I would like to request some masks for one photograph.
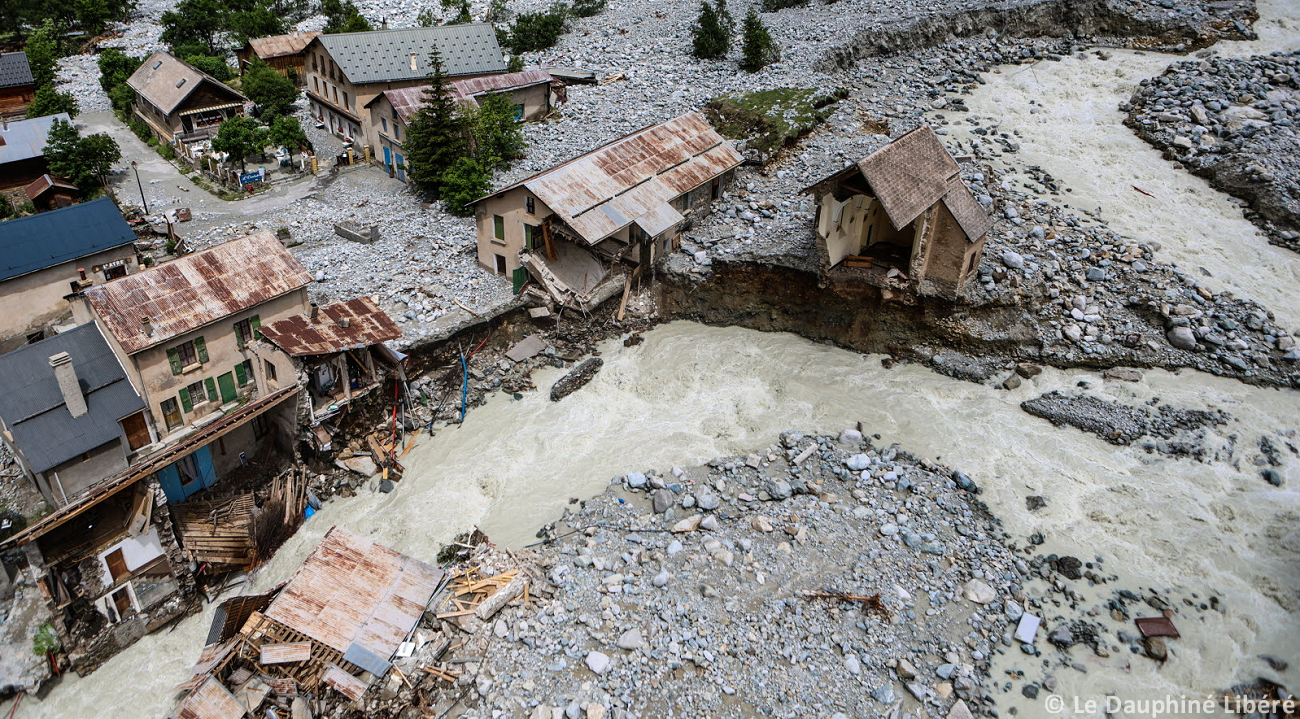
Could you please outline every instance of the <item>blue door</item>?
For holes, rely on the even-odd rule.
[[[391,153],[391,149],[386,146],[383,148],[384,160],[384,166],[387,171],[391,172],[392,168]]]
[[[403,156],[399,154],[396,155],[397,171],[397,177],[400,181],[405,182],[405,169]]]
[[[180,503],[201,490],[212,486],[217,481],[208,446],[204,446],[176,462],[158,471],[160,483],[169,502]]]

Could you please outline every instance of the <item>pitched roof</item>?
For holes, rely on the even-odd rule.
[[[532,68],[516,73],[509,73],[457,80],[446,84],[449,95],[454,102],[477,106],[480,97],[492,93],[507,92],[552,82],[552,76],[544,70]],[[370,108],[381,97],[386,98],[404,123],[408,123],[425,103],[425,93],[431,85],[422,85],[413,87],[385,90],[365,105]]]
[[[400,338],[402,332],[389,316],[380,309],[368,298],[362,297],[320,307],[316,319],[298,315],[260,326],[260,331],[264,338],[278,346],[291,356],[317,355],[367,347]],[[348,326],[341,325],[345,319]]]
[[[177,719],[241,719],[247,715],[246,709],[216,677],[209,676],[181,702],[173,716]]]
[[[13,434],[15,443],[35,472],[42,472],[121,437],[118,420],[144,408],[144,403],[126,377],[124,369],[93,322],[20,348],[0,357],[0,416]],[[63,352],[69,354],[87,405],[88,413],[74,418],[68,410],[49,358]]]
[[[248,40],[248,46],[256,56],[264,60],[274,58],[300,54],[311,41],[322,33],[318,31],[309,31],[252,39]]]
[[[53,177],[47,173],[31,183],[25,188],[25,192],[29,200],[35,201],[38,197],[46,191],[54,187],[77,190],[77,186],[65,180]]]
[[[684,219],[667,203],[688,191],[740,165],[744,158],[698,113],[692,112],[635,132],[567,162],[495,192],[491,198],[523,185],[588,242],[594,244],[625,226],[635,223],[652,236]]]
[[[0,54],[0,88],[35,84],[28,59],[25,52],[20,51]]]
[[[7,221],[0,223],[0,282],[134,242],[136,237],[111,199],[105,197],[88,202]]]
[[[127,80],[128,85],[165,114],[169,115],[200,86],[206,82],[218,92],[228,94],[233,100],[246,101],[246,97],[215,78],[165,52],[155,51]]]
[[[313,280],[306,269],[270,232],[261,232],[211,247],[89,289],[85,293],[89,304],[129,355],[308,285]],[[146,335],[141,322],[147,316],[153,328],[153,335]]]
[[[827,181],[841,179],[854,172],[860,172],[868,184],[871,192],[880,202],[895,229],[902,229],[929,208],[941,202],[948,208],[969,240],[976,241],[992,227],[992,221],[979,205],[959,175],[959,166],[930,127],[923,125],[904,134],[857,163],[805,189],[805,193]]]
[[[315,41],[322,44],[348,79],[355,84],[427,78],[431,73],[428,58],[435,45],[440,53],[446,76],[505,72],[507,64],[492,26],[484,22],[446,26],[396,29],[320,35]]]
[[[347,653],[356,646],[367,650],[385,661],[389,660],[423,613],[443,575],[439,569],[337,527],[332,527],[265,611],[265,616],[341,652]]]
[[[56,119],[71,123],[71,119],[67,113],[58,114],[9,122],[6,126],[0,126],[0,165],[21,161],[43,156],[49,131]]]

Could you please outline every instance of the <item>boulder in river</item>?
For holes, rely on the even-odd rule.
[[[597,356],[586,360],[581,363],[553,385],[550,397],[552,401],[559,401],[588,383],[603,366],[603,360]]]

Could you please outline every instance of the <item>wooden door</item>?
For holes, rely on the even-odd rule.
[[[137,450],[151,443],[151,439],[143,411],[129,416],[120,421],[126,435],[129,448],[133,451]]]
[[[109,570],[110,576],[115,584],[130,575],[121,549],[117,549],[104,556],[105,562]]]
[[[126,616],[132,609],[129,592],[125,587],[112,594],[112,601],[120,619]]]
[[[237,398],[237,392],[233,372],[228,372],[218,377],[217,380],[223,404],[233,401]]]

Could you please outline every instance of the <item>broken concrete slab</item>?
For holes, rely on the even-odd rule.
[[[1031,644],[1035,641],[1036,634],[1041,624],[1041,618],[1025,612],[1021,617],[1015,633],[1015,639],[1023,644]]]
[[[506,357],[514,362],[519,362],[533,357],[540,353],[546,347],[546,343],[537,335],[529,335],[522,340],[511,347],[505,354]]]
[[[378,468],[373,459],[368,456],[357,456],[352,458],[336,460],[335,464],[342,469],[348,470],[361,475],[367,478],[372,477],[378,473]]]

